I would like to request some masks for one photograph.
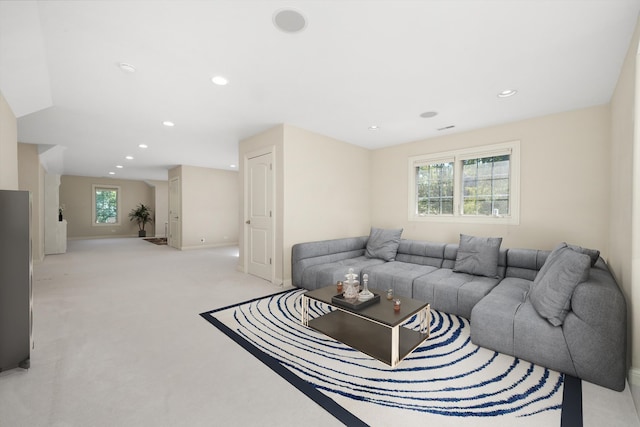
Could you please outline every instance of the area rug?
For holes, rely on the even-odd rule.
[[[144,238],[144,240],[157,245],[167,245],[167,238]]]
[[[300,324],[301,296],[304,291],[296,289],[199,314],[205,319],[347,425],[396,426],[430,425],[447,426],[582,426],[581,380],[515,358],[482,348],[470,343],[469,323],[466,319],[432,310],[431,336],[395,369],[307,327]],[[334,308],[311,300],[310,307],[311,317],[318,316]],[[418,329],[416,317],[407,320],[406,327]]]

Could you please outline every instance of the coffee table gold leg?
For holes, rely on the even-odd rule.
[[[399,362],[399,327],[401,326],[396,326],[391,329],[391,367],[395,367]]]
[[[430,305],[427,305],[424,309],[420,311],[420,322],[419,326],[421,334],[426,334],[428,338],[430,334],[430,322],[431,320]]]
[[[308,326],[309,320],[309,298],[303,295],[302,298],[301,320],[301,322],[304,326]]]

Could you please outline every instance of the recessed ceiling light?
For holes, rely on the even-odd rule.
[[[132,65],[127,63],[122,62],[118,64],[120,69],[126,72],[130,73],[134,73],[136,72],[136,68]]]
[[[124,167],[121,165],[116,165],[116,168],[121,169]]]
[[[299,12],[295,10],[289,9],[284,9],[276,12],[273,16],[273,22],[276,27],[282,31],[289,33],[293,33],[301,31],[306,27],[306,20],[304,16]]]
[[[370,125],[368,129],[372,131],[376,131],[380,129],[379,128],[377,125],[372,125],[371,127]]]
[[[176,125],[171,121],[164,121],[161,123],[165,126],[170,127],[172,127]]]
[[[218,85],[223,86],[228,84],[228,79],[222,76],[213,76],[211,80],[214,84]]]
[[[231,164],[230,166],[231,168],[235,168],[238,167],[234,164]]]
[[[144,144],[139,144],[138,147],[141,148],[145,149],[148,148],[148,145]]]
[[[499,93],[498,94],[497,96],[501,98],[504,98],[512,96],[516,94],[517,92],[517,90],[509,89],[508,90],[504,90]]]
[[[438,113],[434,111],[428,111],[430,112],[425,112],[421,114],[420,113],[420,117],[425,118],[431,118],[437,115]]]
[[[115,175],[115,172],[111,171],[107,173],[110,175]]]
[[[135,158],[131,156],[126,156],[125,159],[128,160],[132,160]]]

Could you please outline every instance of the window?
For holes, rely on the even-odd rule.
[[[502,155],[462,160],[462,179],[463,215],[490,215],[509,214],[509,171],[510,155]]]
[[[120,225],[120,212],[119,208],[120,202],[120,187],[114,186],[107,186],[93,185],[93,217],[92,221],[93,225]]]
[[[415,168],[417,188],[417,211],[419,215],[428,215],[453,214],[453,201],[454,163],[451,161],[443,162],[431,163],[424,165],[417,165]]]
[[[456,151],[411,157],[409,161],[409,195],[409,220],[505,223],[519,224],[519,141]]]

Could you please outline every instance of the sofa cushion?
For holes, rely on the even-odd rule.
[[[381,229],[372,227],[370,233],[365,252],[365,255],[369,258],[374,258],[381,259],[385,261],[394,261],[397,253],[400,240],[403,229]]]
[[[514,353],[519,358],[562,372],[575,376],[576,370],[566,340],[563,328],[556,327],[540,316],[532,305],[530,301],[525,301],[515,314],[513,321]]]
[[[514,348],[514,319],[521,306],[525,303],[527,294],[532,284],[531,281],[519,278],[505,278],[485,297],[480,300],[472,309],[470,321],[471,325],[471,339],[474,344],[517,357]]]
[[[442,266],[443,258],[445,251],[446,244],[415,240],[401,239],[395,261],[399,261],[407,263],[433,266],[438,268]]]
[[[497,285],[500,279],[472,275],[465,273],[456,273],[451,269],[441,268],[430,273],[417,278],[413,282],[413,298],[429,302],[432,309],[464,317],[470,319],[472,308]]]
[[[553,325],[561,326],[571,306],[571,297],[576,286],[588,278],[591,261],[589,256],[573,250],[566,243],[562,243],[553,250],[536,276],[529,298],[536,311]]]
[[[396,261],[366,267],[360,272],[363,274],[368,274],[369,281],[368,282],[370,288],[380,290],[393,289],[393,293],[397,296],[413,298],[413,283],[414,279],[437,270],[437,267],[426,265],[421,265]]]
[[[502,238],[480,237],[471,236],[460,234],[460,241],[457,253],[454,269],[455,272],[465,273],[489,277],[498,277],[498,263]]]

